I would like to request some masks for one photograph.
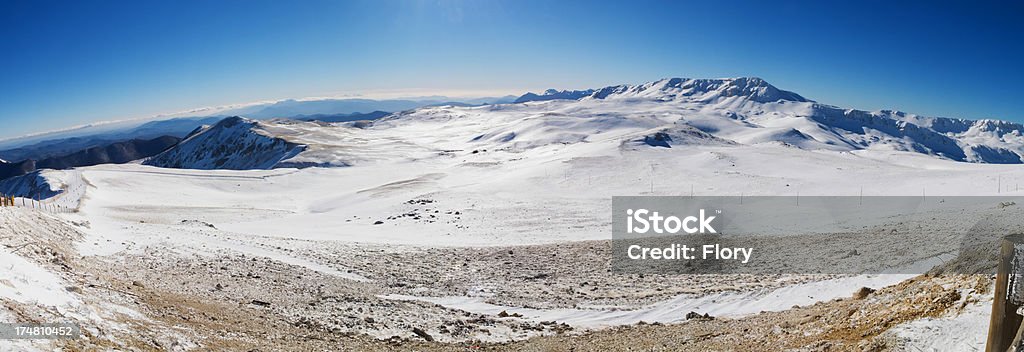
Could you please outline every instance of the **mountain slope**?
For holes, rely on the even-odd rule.
[[[595,91],[590,97],[597,99],[634,98],[650,98],[668,101],[690,101],[710,103],[720,98],[743,98],[753,102],[764,103],[780,101],[807,102],[811,101],[795,93],[778,89],[762,79],[754,77],[742,77],[729,79],[698,79],[670,78],[638,85],[623,85],[606,87]]]
[[[124,163],[152,156],[161,152],[178,143],[180,138],[169,136],[164,136],[149,140],[132,140],[124,142],[115,143],[101,147],[91,148],[64,156],[44,159],[36,163],[37,168],[64,169],[76,167],[112,163]]]
[[[34,170],[26,173],[5,179],[0,180],[0,193],[11,196],[38,199],[46,199],[55,196],[62,191],[59,189],[55,189],[53,185],[45,178],[40,170]]]
[[[994,120],[977,120],[923,117],[896,111],[885,110],[876,112],[840,108],[815,102],[795,93],[779,89],[759,78],[705,79],[672,78],[638,85],[622,85],[603,88],[580,100],[596,100],[617,101],[629,105],[643,101],[661,103],[687,112],[681,119],[687,123],[720,137],[747,143],[774,141],[790,143],[797,137],[797,146],[806,149],[852,150],[879,149],[915,152],[961,161],[989,163],[1019,163],[1024,152],[1024,127],[1017,123]]]
[[[174,147],[142,162],[146,165],[173,168],[204,169],[268,169],[277,166],[281,161],[293,157],[303,150],[305,146],[292,143],[269,135],[261,131],[257,122],[239,117],[230,117],[222,120],[214,125],[198,129]]]
[[[629,152],[646,148],[675,149],[710,145],[736,147],[775,144],[809,150],[919,153],[949,160],[985,163],[1022,163],[1024,150],[1021,124],[991,120],[971,120],[923,117],[894,111],[870,112],[821,104],[793,92],[781,90],[758,78],[696,79],[671,78],[637,85],[618,85],[593,90],[571,91],[550,90],[543,95],[524,95],[526,103],[473,106],[431,106],[390,114],[374,120],[330,124],[281,120],[256,122],[240,118],[230,118],[196,132],[176,147],[145,162],[152,166],[209,169],[264,169],[278,167],[339,166],[451,157],[461,151],[519,153],[534,149],[588,148],[594,153]]]
[[[167,120],[147,122],[132,128],[122,131],[100,133],[74,137],[49,139],[15,148],[0,151],[0,157],[9,160],[19,160],[31,159],[38,160],[62,156],[91,148],[102,147],[115,143],[126,142],[133,140],[147,140],[167,136],[180,138],[196,128],[205,124],[214,124],[223,117],[215,118],[179,118]]]
[[[63,155],[54,156],[39,160],[28,159],[17,163],[0,163],[0,180],[29,173],[37,169],[65,169],[111,163],[121,164],[155,155],[178,143],[180,138],[172,136],[163,136],[148,140],[137,139],[93,147]]]
[[[304,121],[317,121],[333,123],[338,122],[345,122],[365,120],[373,120],[381,118],[390,114],[389,112],[381,111],[377,110],[369,113],[360,113],[358,112],[346,114],[319,114],[294,116],[293,119]]]
[[[543,101],[563,99],[576,100],[590,95],[594,93],[594,89],[580,90],[563,90],[561,91],[553,89],[549,89],[541,94],[537,94],[529,92],[515,99],[513,103],[521,103],[533,101]]]
[[[34,160],[24,160],[19,162],[13,163],[8,162],[0,163],[0,181],[8,178],[26,174],[36,169],[36,164]]]

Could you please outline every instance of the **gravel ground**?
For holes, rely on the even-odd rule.
[[[210,226],[208,232],[223,241],[245,243],[265,250],[273,256],[256,256],[222,248],[199,252],[185,252],[155,245],[107,257],[81,257],[71,244],[82,237],[74,225],[58,218],[22,210],[2,213],[0,244],[56,273],[68,283],[66,290],[99,313],[100,319],[82,321],[89,338],[57,342],[57,347],[69,350],[376,350],[541,350],[545,351],[670,350],[899,350],[900,342],[887,329],[907,321],[953,313],[988,293],[991,283],[987,275],[924,276],[878,291],[779,312],[766,312],[738,319],[695,317],[679,324],[638,324],[594,331],[573,328],[560,322],[533,322],[510,316],[476,314],[422,302],[384,299],[383,295],[402,294],[421,296],[486,295],[490,303],[522,307],[558,308],[600,305],[637,306],[679,295],[769,288],[831,276],[756,275],[627,275],[610,272],[607,240],[531,246],[438,249],[334,243],[249,236],[221,232]],[[3,308],[18,320],[45,322],[68,318],[67,313],[45,307],[3,300]],[[361,281],[273,259],[280,255],[305,260],[369,279]]]

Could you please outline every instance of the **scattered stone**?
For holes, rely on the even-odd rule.
[[[517,317],[522,317],[522,314],[516,313],[508,313],[507,311],[503,310],[497,316],[501,318],[514,317],[519,318]]]
[[[419,328],[413,328],[413,333],[420,337],[429,342],[434,341],[433,337],[430,335],[425,331]]]
[[[186,219],[188,220],[181,220],[182,225],[183,224],[192,224],[199,225],[211,228],[216,229],[216,228],[213,224],[198,220],[190,219]]]
[[[863,299],[867,297],[876,290],[871,288],[865,287],[861,287],[861,288],[854,292],[852,296],[852,298],[858,300]]]
[[[696,319],[699,320],[713,320],[714,318],[707,313],[706,313],[702,315],[699,313],[692,311],[688,313],[687,312],[686,319],[688,320],[692,320]]]

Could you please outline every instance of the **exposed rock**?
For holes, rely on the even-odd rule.
[[[870,288],[866,287],[861,287],[861,288],[854,292],[852,296],[852,298],[858,300],[863,299],[867,297],[871,294],[875,292],[875,289]]]

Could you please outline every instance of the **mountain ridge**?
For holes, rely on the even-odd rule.
[[[34,159],[27,159],[14,163],[0,162],[0,180],[6,179],[27,174],[39,169],[67,169],[78,167],[112,163],[117,164],[129,162],[152,156],[177,144],[180,138],[173,136],[163,136],[151,139],[135,139],[86,148],[61,155],[52,156],[38,160]]]
[[[172,168],[205,169],[267,169],[276,167],[278,163],[300,153],[306,147],[267,134],[259,130],[260,122],[235,116],[226,118],[211,126],[202,127],[191,133],[174,147],[143,161],[144,165]]]
[[[178,146],[146,161],[146,165],[194,168],[258,168],[355,165],[371,161],[364,155],[387,155],[391,158],[430,158],[446,150],[519,150],[615,141],[624,152],[652,147],[669,149],[682,146],[749,146],[767,143],[781,144],[807,150],[913,152],[961,162],[992,163],[1024,163],[1024,127],[1017,123],[992,119],[974,120],[921,116],[892,110],[868,111],[827,105],[778,88],[758,77],[715,79],[668,78],[635,85],[619,85],[587,90],[546,90],[543,95],[529,93],[517,103],[476,106],[428,106],[392,114],[369,121],[336,123],[329,125],[295,121],[255,121],[235,116],[193,133]],[[375,146],[390,143],[409,151],[396,156]],[[246,162],[245,152],[256,152],[252,158],[260,162]],[[191,142],[203,135],[201,144]]]

